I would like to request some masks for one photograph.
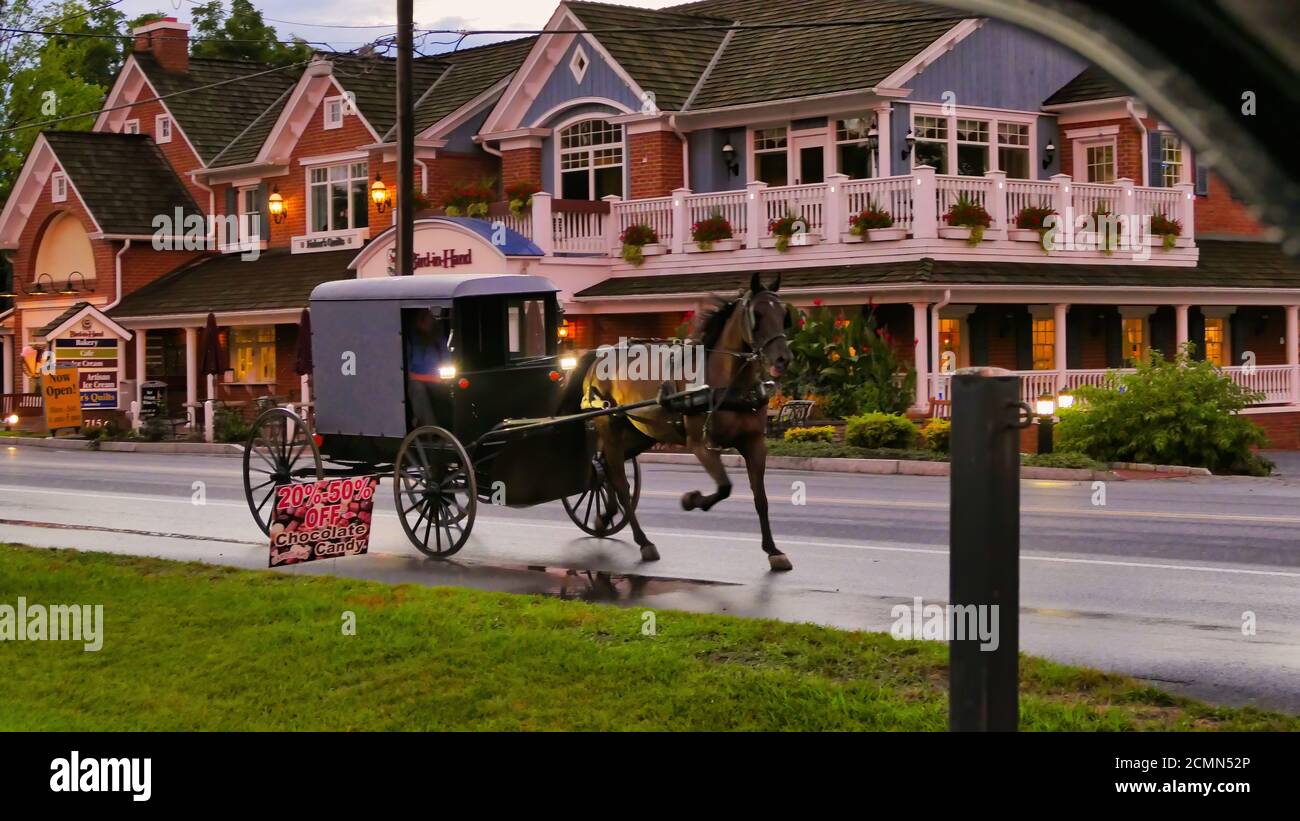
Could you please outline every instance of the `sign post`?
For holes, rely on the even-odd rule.
[[[952,379],[952,406],[950,495],[950,610],[958,616],[990,607],[998,635],[992,644],[975,641],[954,631],[950,635],[950,729],[954,731],[1014,731],[1018,728],[1019,490],[1019,430],[1033,419],[1032,409],[1020,400],[1020,378],[997,368],[959,370]]]
[[[52,436],[58,429],[69,428],[79,429],[82,425],[82,407],[80,390],[79,373],[77,368],[61,368],[45,374],[41,378],[41,389],[47,430]]]

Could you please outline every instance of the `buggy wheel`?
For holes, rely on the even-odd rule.
[[[457,552],[468,538],[474,522],[477,502],[477,486],[473,465],[461,443],[447,430],[434,426],[424,426],[411,431],[402,442],[394,466],[394,484],[395,502],[403,528],[412,544],[430,558],[446,558]]]
[[[287,408],[276,407],[264,411],[256,419],[243,453],[243,476],[246,499],[256,522],[263,533],[269,534],[276,508],[275,495],[277,488],[294,482],[317,481],[323,478],[322,460],[319,449],[305,421]]]
[[[571,520],[582,530],[592,536],[601,537],[613,536],[625,527],[628,521],[627,512],[619,503],[603,454],[598,452],[592,457],[589,485],[579,495],[563,498],[562,502]],[[632,510],[636,509],[641,488],[641,473],[638,461],[634,457],[623,464],[628,481]]]

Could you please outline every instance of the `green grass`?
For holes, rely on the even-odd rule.
[[[896,641],[885,635],[722,616],[657,611],[657,636],[642,635],[642,607],[631,610],[544,598],[233,569],[134,557],[0,545],[0,602],[104,604],[104,648],[95,654],[72,642],[0,642],[0,730],[225,730],[426,729],[941,730],[946,728],[946,650],[942,644]],[[1029,730],[1215,729],[1229,730],[1300,730],[1300,720],[1249,709],[1219,709],[1164,694],[1126,678],[1024,658],[1022,666],[1022,725]],[[342,613],[356,613],[356,636],[341,635]]]

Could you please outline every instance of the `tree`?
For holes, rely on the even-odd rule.
[[[231,0],[229,13],[222,6],[220,0],[211,0],[195,6],[192,12],[192,23],[195,41],[191,48],[191,55],[198,57],[213,57],[282,65],[309,60],[313,49],[297,37],[291,45],[282,42],[276,30],[264,22],[261,12],[248,0]]]

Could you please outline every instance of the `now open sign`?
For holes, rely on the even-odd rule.
[[[44,410],[47,429],[52,433],[61,428],[79,428],[82,424],[82,413],[78,369],[60,369],[42,376],[41,380]]]

